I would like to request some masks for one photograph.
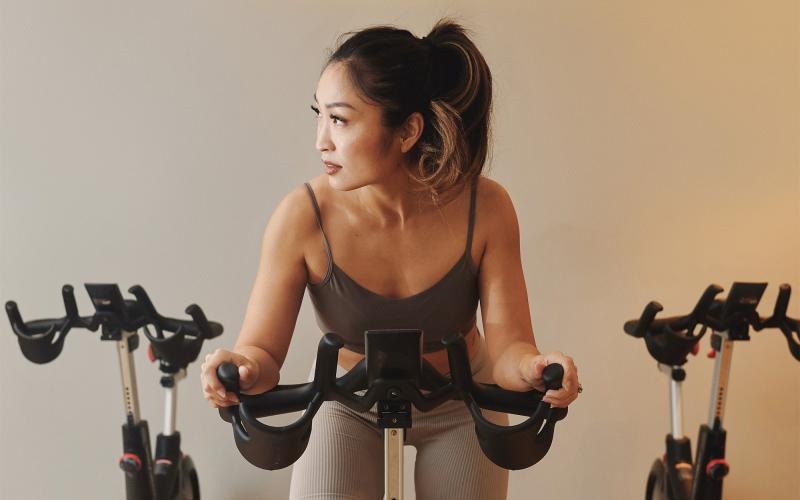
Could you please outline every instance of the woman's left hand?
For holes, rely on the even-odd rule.
[[[553,352],[539,355],[530,354],[523,356],[519,365],[521,378],[532,388],[542,392],[546,390],[542,378],[542,372],[549,363],[558,363],[562,365],[564,372],[561,389],[555,390],[547,390],[542,400],[556,407],[566,407],[576,399],[581,389],[578,379],[577,368],[572,358],[560,352]]]

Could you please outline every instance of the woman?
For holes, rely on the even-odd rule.
[[[541,354],[535,346],[520,255],[518,221],[508,193],[496,182],[481,176],[488,149],[492,88],[489,68],[460,25],[443,19],[422,39],[394,27],[371,28],[351,34],[330,57],[319,79],[312,107],[318,118],[316,145],[326,172],[288,194],[275,210],[264,233],[261,260],[240,335],[232,352],[220,349],[207,356],[202,371],[204,395],[214,408],[237,403],[235,394],[226,393],[215,374],[217,365],[228,360],[238,365],[244,393],[260,393],[277,385],[305,290],[309,291],[321,332],[337,332],[347,342],[339,357],[340,375],[363,359],[363,331],[372,328],[419,328],[425,332],[425,359],[442,373],[448,373],[447,353],[439,348],[439,340],[455,330],[465,335],[475,379],[515,391],[544,390],[540,374],[547,363],[558,362],[566,368],[562,390],[548,391],[543,400],[562,408],[578,396],[577,371],[572,359],[560,353]],[[381,498],[383,491],[383,442],[372,411],[361,415],[336,402],[326,402],[316,417],[308,447],[294,466],[290,498]],[[461,401],[452,401],[428,413],[415,413],[406,443],[417,447],[415,481],[418,499],[505,499],[508,473],[490,462],[479,448],[470,415]],[[476,324],[476,308],[480,300],[484,331],[482,338]],[[495,422],[508,425],[506,414],[485,412]]]

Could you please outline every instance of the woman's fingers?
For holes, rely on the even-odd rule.
[[[215,391],[204,387],[203,392],[204,398],[214,407],[230,406],[236,404],[238,404],[239,400],[235,393],[229,392],[225,393],[225,396],[221,396]]]
[[[204,357],[204,362],[201,366],[201,379],[204,397],[212,407],[224,407],[233,405],[239,402],[235,393],[227,391],[217,376],[216,371],[219,365],[225,362],[233,362],[237,364],[241,364],[242,359],[247,360],[244,357],[223,349],[217,349]]]
[[[549,403],[555,407],[565,407],[572,403],[577,397],[577,392],[573,393],[568,392],[563,388],[561,389],[548,391],[542,399],[542,401]]]
[[[562,388],[555,390],[548,390],[542,400],[556,407],[566,407],[576,399],[578,395],[580,386],[578,378],[577,368],[572,358],[559,352],[555,352],[544,355],[549,363],[560,363],[564,370],[564,374],[562,380]]]

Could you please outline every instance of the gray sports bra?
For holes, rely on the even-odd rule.
[[[314,208],[318,224],[323,234],[323,240],[329,263],[327,273],[320,283],[306,285],[314,307],[318,326],[324,332],[334,332],[341,336],[347,348],[360,353],[364,353],[364,332],[371,329],[406,328],[423,330],[423,352],[431,352],[442,348],[440,340],[452,333],[469,334],[476,322],[476,313],[479,297],[477,272],[473,270],[471,253],[477,181],[476,177],[471,187],[467,238],[465,251],[451,269],[433,286],[412,296],[400,298],[390,298],[375,293],[361,286],[335,264],[322,224],[319,206],[311,186],[305,183]]]

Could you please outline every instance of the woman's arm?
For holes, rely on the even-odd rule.
[[[485,247],[479,269],[480,300],[484,331],[489,355],[494,364],[493,376],[498,385],[508,390],[525,391],[532,389],[544,390],[541,378],[542,371],[548,363],[557,362],[564,366],[563,390],[548,392],[544,400],[558,406],[566,406],[576,398],[578,385],[577,372],[572,359],[558,352],[541,354],[536,345],[533,332],[526,287],[521,262],[519,224],[513,203],[505,189],[497,182],[483,177],[479,190],[480,195],[477,207],[482,226],[487,230]]]
[[[249,299],[241,331],[232,352],[220,348],[206,357],[202,376],[206,398],[214,406],[224,406],[235,402],[235,396],[230,393],[224,395],[224,390],[216,375],[216,366],[227,361],[233,362],[239,366],[243,392],[256,394],[273,388],[279,382],[279,372],[287,353],[303,298],[307,277],[304,252],[306,243],[317,227],[308,194],[303,186],[290,193],[278,204],[269,221],[263,234],[259,266]]]

